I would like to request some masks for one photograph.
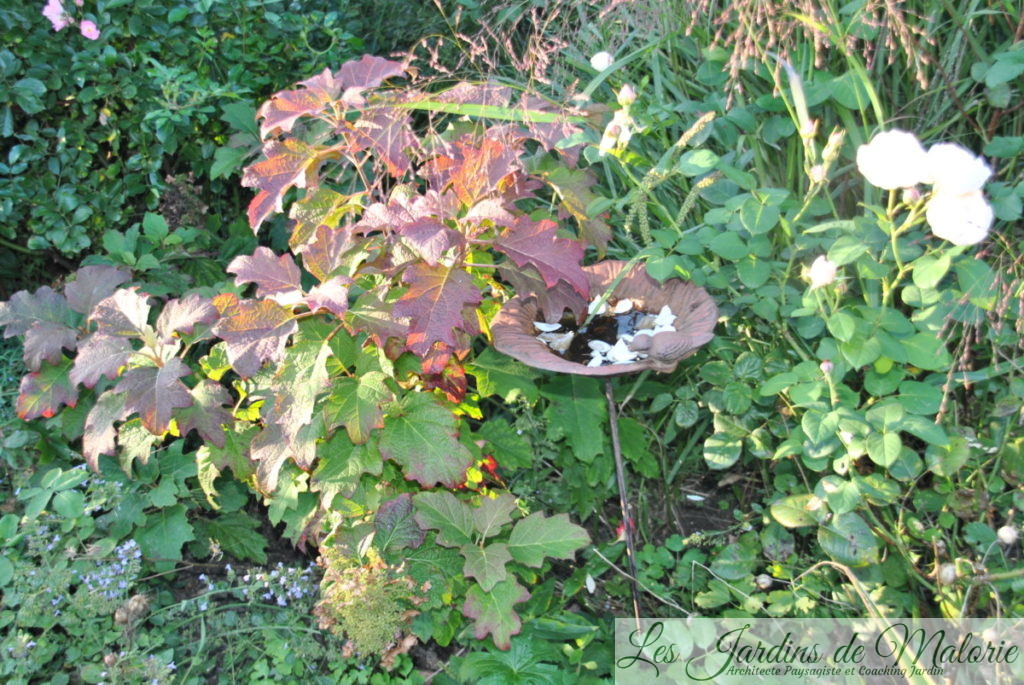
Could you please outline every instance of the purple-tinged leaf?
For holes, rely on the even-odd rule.
[[[413,518],[413,507],[410,493],[403,493],[397,497],[381,504],[374,518],[374,525],[375,531],[374,544],[379,548],[385,551],[393,551],[405,548],[415,549],[421,545],[425,536],[425,531],[419,527]]]
[[[399,233],[404,241],[430,266],[436,266],[447,251],[455,247],[460,247],[466,243],[462,235],[446,226],[438,219],[429,217],[415,220],[400,227]]]
[[[158,317],[156,323],[156,328],[160,340],[167,344],[171,344],[175,333],[191,334],[197,324],[211,325],[217,321],[220,315],[210,299],[196,294],[191,294],[182,298],[169,301]]]
[[[77,388],[69,381],[69,373],[72,363],[70,359],[65,358],[57,365],[44,364],[39,371],[30,373],[23,377],[16,406],[17,415],[25,421],[41,417],[50,418],[54,416],[61,406],[75,407],[78,397]]]
[[[331,74],[330,70],[325,68],[321,74],[300,83],[305,88],[294,90],[287,90],[276,93],[259,108],[257,116],[263,119],[260,129],[261,137],[265,138],[271,133],[277,131],[290,132],[298,119],[305,116],[316,116],[322,112],[326,106],[341,93],[341,85]]]
[[[536,269],[531,266],[523,268],[514,268],[502,267],[498,269],[502,277],[511,283],[517,294],[524,296],[533,296],[537,298],[539,308],[546,321],[551,323],[558,322],[562,317],[564,312],[568,309],[581,323],[587,310],[589,300],[583,297],[564,281],[560,281],[555,287],[549,288]]]
[[[352,152],[356,153],[368,148],[372,149],[378,158],[385,163],[388,171],[394,178],[399,178],[411,168],[411,160],[406,150],[419,150],[419,142],[411,129],[411,118],[406,112],[396,109],[379,109],[359,118],[351,129]]]
[[[265,361],[277,361],[282,358],[287,340],[297,329],[297,323],[291,311],[270,300],[248,301],[239,302],[228,312],[222,311],[222,317],[214,327],[213,332],[227,343],[228,358],[236,372],[243,377],[250,377],[256,374]]]
[[[579,144],[559,148],[557,144],[581,132],[581,128],[566,119],[549,122],[541,122],[531,121],[526,124],[531,137],[541,143],[545,150],[550,151],[558,149],[570,166],[576,166],[579,155]],[[561,111],[557,106],[542,98],[527,96],[521,101],[521,106],[528,110],[546,112],[557,112]]]
[[[62,324],[46,321],[37,321],[26,331],[24,339],[24,362],[31,371],[38,371],[43,361],[53,364],[59,364],[63,355],[62,350],[74,351],[77,346],[78,331]]]
[[[467,545],[460,549],[465,558],[463,570],[463,575],[468,578],[475,578],[483,591],[489,592],[501,581],[507,579],[507,571],[506,567],[512,560],[506,545],[502,543],[493,543],[482,548],[476,545]]]
[[[345,265],[344,258],[354,245],[351,230],[345,226],[335,229],[322,224],[316,230],[314,240],[297,251],[301,253],[304,267],[320,281],[324,282],[333,276],[335,271]]]
[[[479,222],[486,220],[493,222],[497,226],[512,226],[515,222],[515,218],[508,210],[505,205],[500,199],[483,199],[468,209],[464,219],[468,221]]]
[[[432,101],[468,104],[476,104],[497,107],[506,107],[511,100],[512,89],[507,86],[502,86],[492,83],[474,84],[466,82],[460,82],[454,86],[441,92],[429,95]]]
[[[261,298],[270,298],[285,306],[295,305],[302,300],[301,273],[289,254],[277,255],[267,247],[259,246],[251,256],[238,256],[227,266],[227,271],[236,275],[235,282],[239,286],[249,283],[255,283],[257,287],[256,295]]]
[[[116,452],[116,440],[117,432],[114,426],[115,422],[124,420],[129,414],[125,407],[125,395],[108,390],[100,395],[88,414],[85,423],[82,441],[83,455],[89,467],[95,471],[99,471],[98,460],[100,455],[115,456]]]
[[[38,322],[45,322],[67,326],[75,326],[75,316],[69,308],[64,296],[47,286],[43,286],[33,293],[24,290],[16,292],[9,301],[0,303],[0,326],[6,326],[4,337],[24,336],[30,327]]]
[[[516,264],[521,267],[529,265],[537,269],[543,278],[547,287],[552,289],[561,280],[569,284],[580,294],[586,298],[589,294],[589,281],[580,264],[582,260],[584,251],[582,244],[576,241],[556,237],[557,224],[549,220],[534,221],[525,216],[518,218],[515,226],[506,229],[494,244],[496,248],[505,254]]]
[[[385,347],[389,339],[401,340],[403,344],[409,333],[408,319],[400,319],[393,311],[393,303],[384,303],[374,293],[366,292],[359,296],[354,304],[350,309],[347,318],[351,322],[354,333],[366,332],[378,347]]]
[[[130,280],[130,273],[117,268],[103,265],[91,265],[80,268],[76,273],[75,279],[65,284],[64,291],[68,304],[72,310],[85,315],[89,315],[95,305],[110,295],[122,284]]]
[[[320,285],[313,287],[307,295],[305,301],[311,312],[323,309],[340,318],[348,311],[348,285],[352,280],[342,276],[336,276]]]
[[[74,361],[74,367],[70,373],[70,380],[76,384],[82,384],[89,388],[93,388],[102,376],[112,380],[118,376],[121,368],[127,363],[133,352],[132,348],[126,338],[93,333],[84,340]]]
[[[491,194],[499,191],[502,180],[521,168],[518,149],[498,140],[484,139],[478,147],[460,143],[461,157],[454,169],[450,179],[453,190],[463,204],[471,206]]]
[[[203,440],[220,448],[224,448],[225,438],[224,426],[233,424],[233,414],[228,410],[231,406],[231,397],[224,387],[208,379],[204,379],[190,390],[193,400],[192,406],[176,408],[173,412],[173,416],[178,425],[179,434],[184,437],[190,431],[194,429]]]
[[[264,148],[265,159],[249,166],[244,170],[242,182],[243,187],[259,187],[260,191],[250,204],[248,212],[250,226],[255,233],[263,221],[274,211],[281,212],[284,195],[292,187],[311,188],[316,185],[315,173],[320,161],[321,149],[312,147],[297,139],[289,138],[282,141],[271,140]]]
[[[138,413],[143,426],[153,434],[159,436],[167,432],[174,408],[190,407],[193,403],[193,398],[188,388],[179,379],[190,374],[191,370],[178,358],[172,358],[161,367],[138,367],[127,370],[114,391],[127,393],[125,406],[129,413]]]
[[[99,302],[95,307],[90,318],[97,324],[97,331],[100,335],[139,338],[145,338],[151,330],[148,324],[150,308],[148,304],[149,295],[140,292],[136,286],[126,289],[121,289]]]
[[[519,633],[521,629],[521,620],[512,607],[516,604],[527,601],[531,594],[513,578],[508,578],[496,584],[491,590],[485,590],[476,583],[466,592],[466,600],[461,611],[466,617],[475,619],[473,625],[475,638],[482,640],[490,633],[497,648],[504,650],[509,650],[511,636]]]
[[[269,423],[251,440],[250,457],[256,464],[256,480],[259,487],[266,493],[273,493],[277,488],[280,470],[291,455],[290,447],[285,439],[280,426],[274,423]]]
[[[353,60],[343,64],[335,76],[346,88],[375,88],[388,78],[404,76],[406,72],[405,68],[401,63],[370,55],[365,55],[358,61]]]
[[[417,481],[425,487],[431,487],[438,483],[451,487],[464,483],[466,471],[472,464],[472,456],[464,445],[457,440],[458,431],[456,418],[449,409],[438,404],[428,395],[415,393],[407,396],[390,407],[380,439],[381,455],[402,465],[406,478]]]
[[[440,342],[453,349],[458,349],[460,341],[456,338],[456,328],[474,334],[478,332],[475,311],[471,321],[463,314],[466,307],[474,307],[480,303],[481,295],[471,276],[464,271],[443,266],[431,266],[424,264],[416,264],[406,270],[403,277],[411,287],[394,305],[395,316],[409,317],[411,323],[406,346],[421,357],[429,353],[436,343]]]

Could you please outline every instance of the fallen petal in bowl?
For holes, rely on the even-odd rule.
[[[632,373],[649,369],[661,372],[672,372],[680,361],[711,340],[718,313],[716,305],[704,289],[690,282],[679,279],[668,279],[662,284],[647,275],[643,265],[635,265],[618,284],[610,299],[617,301],[629,299],[638,310],[658,315],[667,306],[674,315],[674,330],[665,329],[651,334],[636,335],[629,344],[629,350],[642,354],[634,362],[597,366],[590,366],[565,359],[538,338],[534,322],[540,319],[536,298],[518,296],[506,303],[490,325],[495,349],[533,367],[558,372],[592,376],[608,376]],[[597,295],[603,293],[626,265],[625,261],[609,260],[584,268],[590,282],[590,293]]]

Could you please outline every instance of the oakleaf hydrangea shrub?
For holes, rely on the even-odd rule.
[[[384,85],[409,75],[403,64],[366,55],[273,96],[259,111],[262,157],[244,171],[243,185],[258,189],[247,213],[253,232],[287,207],[291,222],[288,254],[261,247],[227,265],[234,282],[218,294],[192,293],[158,304],[126,269],[97,264],[80,268],[59,291],[49,287],[19,292],[0,306],[5,335],[24,337],[27,374],[21,384],[17,409],[23,419],[51,418],[68,406],[83,414],[81,453],[92,469],[114,456],[126,471],[147,463],[155,449],[174,444],[181,453],[194,455],[199,481],[214,508],[227,473],[251,486],[269,505],[269,517],[295,542],[333,545],[361,566],[372,551],[388,566],[402,566],[418,594],[405,597],[407,609],[440,610],[452,595],[467,597],[460,610],[481,640],[490,636],[504,650],[521,624],[515,608],[531,596],[515,576],[530,578],[546,557],[569,560],[590,538],[564,515],[548,518],[537,511],[514,522],[515,498],[482,486],[442,501],[429,498],[434,488],[450,489],[465,485],[488,443],[464,418],[481,416],[476,395],[470,396],[467,371],[486,382],[489,366],[473,367],[472,344],[510,287],[536,293],[551,305],[549,317],[586,304],[589,285],[580,265],[587,245],[603,250],[610,229],[586,214],[594,178],[578,164],[577,146],[559,144],[579,132],[578,118],[539,98],[491,84],[459,84],[442,91]],[[421,621],[415,626],[419,639],[448,634],[455,617],[444,624]],[[471,523],[480,510],[494,509],[492,521]],[[456,562],[462,574],[439,573]],[[506,527],[507,539],[489,541]]]

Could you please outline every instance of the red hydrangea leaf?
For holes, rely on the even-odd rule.
[[[321,74],[301,83],[305,88],[278,92],[262,105],[256,115],[263,119],[260,129],[261,137],[266,138],[269,133],[277,131],[290,132],[298,119],[304,116],[316,116],[341,93],[341,85],[331,75],[330,70],[325,68]]]
[[[483,199],[468,209],[465,216],[465,220],[477,222],[488,220],[492,222],[497,226],[510,226],[515,224],[515,218],[507,209],[504,202],[498,199]]]
[[[141,338],[147,337],[150,328],[147,322],[150,310],[148,303],[149,295],[140,292],[136,286],[126,289],[119,290],[98,303],[93,310],[91,318],[97,325],[97,332],[102,335]]]
[[[439,373],[428,374],[425,370],[424,384],[427,389],[439,389],[443,391],[450,402],[457,404],[461,403],[468,389],[468,381],[464,367],[456,361],[450,359],[450,350],[445,350],[446,364]],[[423,364],[426,365],[426,359]]]
[[[493,543],[482,548],[476,545],[467,545],[460,549],[465,559],[463,570],[463,575],[468,578],[475,578],[479,584],[480,589],[486,592],[493,590],[497,583],[507,578],[507,571],[506,567],[512,560],[506,545],[502,543]]]
[[[44,286],[32,293],[23,290],[16,292],[9,301],[0,303],[0,326],[6,327],[4,337],[23,336],[34,323],[45,322],[70,326],[75,326],[75,317],[69,308],[65,297],[48,286]]]
[[[270,300],[249,301],[240,301],[228,310],[230,314],[224,313],[213,329],[214,334],[226,341],[228,358],[235,371],[245,378],[256,374],[265,361],[277,361],[282,358],[287,340],[297,329],[296,319],[290,310]]]
[[[72,364],[71,359],[65,358],[56,365],[44,364],[39,371],[30,373],[23,377],[16,405],[17,416],[25,421],[41,417],[50,418],[54,416],[61,406],[75,407],[79,395],[76,386],[70,382],[69,374]]]
[[[436,403],[428,394],[413,393],[390,407],[380,439],[380,450],[383,457],[397,462],[402,466],[407,479],[415,480],[425,487],[431,487],[439,483],[453,488],[464,482],[466,470],[472,465],[472,455],[457,439],[458,431],[456,418],[449,409]]]
[[[599,217],[590,218],[587,212],[588,205],[599,197],[590,190],[597,180],[591,171],[582,169],[570,170],[562,165],[543,175],[545,179],[555,190],[561,198],[563,207],[577,220],[581,239],[597,248],[602,257],[612,234],[611,228]]]
[[[485,639],[487,635],[491,635],[496,647],[503,650],[509,649],[511,636],[519,633],[521,629],[521,620],[514,610],[513,605],[527,601],[531,594],[513,578],[508,578],[496,584],[489,591],[485,590],[478,584],[474,584],[466,593],[466,600],[461,611],[466,617],[474,619],[474,634],[477,639]]]
[[[288,216],[295,221],[289,243],[295,252],[303,252],[303,247],[316,238],[321,227],[331,230],[337,227],[342,217],[347,213],[361,209],[358,199],[360,194],[349,196],[324,187],[319,187],[292,205]]]
[[[62,350],[74,351],[77,346],[78,331],[62,324],[46,321],[37,321],[26,331],[24,339],[24,362],[29,369],[35,371],[39,370],[43,361],[53,364],[59,364],[63,355]]]
[[[397,109],[378,109],[359,118],[352,127],[351,132],[352,152],[358,152],[368,148],[372,149],[379,159],[384,162],[389,173],[396,179],[411,169],[411,161],[405,150],[419,150],[419,141],[410,129],[411,117],[404,111]]]
[[[409,327],[408,320],[400,320],[394,312],[392,303],[384,303],[373,293],[367,292],[359,296],[349,311],[347,319],[351,322],[353,333],[366,332],[378,347],[385,347],[389,339],[396,339],[404,342],[409,333]]]
[[[256,296],[263,298],[270,298],[285,306],[297,304],[302,298],[301,273],[289,254],[277,255],[267,247],[259,246],[251,256],[240,255],[234,258],[225,270],[236,275],[235,281],[236,285],[242,285],[254,282],[257,286]]]
[[[371,88],[379,86],[387,78],[405,76],[406,70],[401,63],[370,55],[364,55],[359,61],[354,60],[347,62],[341,66],[336,76],[343,84],[345,88]]]
[[[138,367],[127,370],[115,388],[115,392],[126,392],[125,407],[129,413],[138,413],[143,426],[154,435],[162,435],[167,432],[174,408],[190,407],[194,401],[191,392],[179,379],[190,374],[191,370],[177,357],[169,359],[162,367]]]
[[[116,290],[118,286],[130,280],[130,273],[114,267],[101,265],[91,265],[80,268],[76,273],[75,280],[65,283],[64,292],[71,310],[88,315],[96,304],[110,295]]]
[[[231,407],[231,397],[224,387],[208,379],[204,379],[190,390],[193,400],[192,406],[175,408],[173,416],[177,423],[180,435],[185,436],[193,428],[203,440],[223,449],[225,442],[224,425],[231,425],[233,421],[232,413],[226,409]]]
[[[323,309],[328,311],[338,317],[343,317],[348,309],[348,285],[351,281],[347,277],[337,276],[317,286],[313,287],[307,295],[305,300],[311,312]]]
[[[127,363],[133,352],[132,348],[126,338],[93,333],[80,346],[69,379],[76,384],[82,384],[92,389],[103,375],[112,380],[117,377],[122,367]]]
[[[590,537],[584,528],[570,522],[567,514],[558,514],[549,518],[541,512],[535,512],[516,523],[508,541],[508,548],[513,558],[520,563],[537,568],[541,567],[545,556],[553,558],[570,560],[574,558],[575,551],[590,543]]]
[[[259,188],[262,192],[257,195],[250,204],[248,212],[250,226],[255,233],[263,221],[274,211],[281,212],[284,195],[293,186],[303,188],[316,186],[315,172],[320,160],[321,149],[312,147],[297,139],[290,138],[283,141],[271,141],[264,148],[265,159],[247,167],[243,173],[242,186]]]
[[[580,264],[584,253],[583,245],[576,241],[557,237],[557,224],[549,220],[533,221],[527,217],[518,217],[516,226],[506,229],[494,243],[495,247],[506,255],[516,264],[521,267],[529,265],[537,269],[548,288],[554,288],[561,279],[569,284],[580,294],[586,298],[589,294],[589,281]]]
[[[304,267],[321,282],[327,281],[337,270],[345,264],[344,258],[354,244],[352,240],[352,231],[346,227],[332,228],[326,225],[321,225],[316,229],[313,241],[296,250],[301,253]]]
[[[440,220],[430,217],[415,220],[400,227],[399,233],[403,240],[407,244],[430,266],[436,266],[447,251],[453,248],[462,246],[465,242],[461,234],[445,226]]]
[[[383,404],[393,399],[393,394],[387,387],[385,374],[377,371],[371,371],[361,375],[357,378],[340,378],[332,382],[331,393],[324,402],[323,407],[325,425],[329,431],[340,425],[344,426],[352,442],[356,444],[363,444],[369,439],[371,431],[383,427]]]
[[[373,522],[375,531],[374,544],[384,551],[391,551],[407,548],[415,549],[421,545],[425,536],[425,531],[419,527],[413,518],[413,507],[410,493],[403,493],[397,497],[381,504],[374,518]]]
[[[406,270],[403,277],[411,288],[394,304],[394,313],[398,316],[408,316],[411,323],[407,341],[408,349],[421,356],[425,356],[438,341],[454,349],[459,347],[455,329],[474,330],[476,325],[475,317],[469,322],[463,314],[465,307],[474,307],[480,303],[481,295],[471,276],[464,271],[439,265],[415,264]]]
[[[486,196],[498,190],[501,180],[520,169],[519,158],[519,150],[499,140],[485,138],[478,147],[460,144],[462,155],[461,163],[455,168],[450,179],[454,191],[461,202],[466,205],[473,205]]]
[[[220,315],[210,299],[196,294],[192,294],[185,297],[169,301],[158,317],[156,323],[157,332],[161,340],[166,343],[171,343],[175,333],[191,334],[198,324],[210,325],[217,321]]]
[[[96,402],[90,410],[85,421],[82,443],[82,452],[88,466],[95,471],[99,471],[98,460],[100,455],[114,456],[116,452],[116,440],[117,432],[114,426],[115,422],[124,420],[129,414],[125,407],[125,395],[108,390],[99,396]]]

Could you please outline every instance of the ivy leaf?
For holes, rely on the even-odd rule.
[[[499,353],[492,347],[487,347],[473,362],[466,365],[466,370],[477,379],[477,389],[482,397],[498,395],[508,403],[519,396],[525,397],[530,404],[534,403],[539,397],[536,381],[541,376],[539,372],[505,355]]]
[[[239,286],[249,283],[255,283],[257,287],[256,295],[261,298],[270,298],[285,306],[294,305],[302,300],[301,273],[289,254],[277,255],[267,247],[259,246],[251,256],[240,255],[234,258],[225,270],[236,275],[235,282]]]
[[[78,331],[63,324],[45,321],[37,321],[29,328],[24,337],[24,362],[29,369],[35,371],[39,370],[43,361],[53,364],[59,364],[63,354],[63,350],[74,351],[77,345]]]
[[[174,333],[192,334],[197,324],[212,325],[219,317],[219,312],[210,299],[196,294],[192,294],[182,298],[170,300],[158,317],[156,323],[156,329],[159,337],[164,343],[169,344],[173,342]]]
[[[428,354],[438,341],[452,349],[458,349],[460,344],[455,334],[455,329],[461,329],[473,336],[477,333],[475,314],[469,321],[463,312],[468,307],[476,307],[481,301],[480,293],[469,274],[461,270],[439,265],[416,264],[405,270],[404,279],[410,286],[409,290],[394,305],[395,316],[409,316],[411,323],[407,338],[407,347],[416,354],[422,357]]]
[[[427,394],[411,393],[392,406],[381,434],[380,449],[383,457],[397,462],[403,466],[406,478],[417,481],[426,488],[438,483],[451,487],[464,483],[466,471],[472,463],[472,455],[457,439],[458,432],[456,418],[448,408],[439,405]]]
[[[181,560],[181,550],[185,543],[195,539],[193,527],[188,523],[185,504],[177,504],[171,507],[161,509],[147,516],[146,525],[137,531],[135,535],[144,557],[150,560]]]
[[[607,404],[595,379],[573,375],[561,374],[542,388],[541,394],[551,401],[545,413],[548,422],[547,437],[552,440],[567,438],[576,457],[589,464],[604,448],[604,431],[594,429],[607,424]]]
[[[499,238],[494,241],[494,246],[509,257],[515,264],[521,267],[529,265],[537,269],[549,288],[555,287],[561,279],[569,284],[577,292],[586,298],[589,294],[589,281],[580,264],[584,253],[583,245],[576,241],[556,237],[558,224],[549,220],[534,221],[525,216],[517,217],[516,225],[505,230]]]
[[[100,455],[114,456],[116,452],[116,431],[113,423],[125,419],[128,414],[125,408],[125,396],[108,390],[100,395],[87,416],[85,423],[83,435],[82,452],[88,466],[95,471],[99,471],[98,460]]]
[[[521,629],[521,620],[512,607],[516,604],[524,602],[530,598],[530,593],[513,578],[509,578],[498,583],[488,592],[476,583],[466,592],[466,600],[462,608],[462,614],[474,620],[474,636],[481,640],[490,634],[496,647],[503,650],[509,649],[511,636],[519,633]]]
[[[344,258],[353,246],[351,230],[345,227],[337,228],[332,228],[326,225],[321,225],[316,228],[313,240],[301,248],[296,248],[297,252],[301,253],[304,267],[320,281],[325,283],[344,263]]]
[[[374,540],[376,545],[383,551],[391,551],[406,548],[415,549],[421,545],[425,536],[424,530],[419,527],[413,518],[413,506],[410,493],[403,493],[397,497],[381,504],[374,518],[374,526],[376,533]]]
[[[508,549],[514,559],[525,565],[537,568],[541,567],[545,556],[569,560],[573,559],[575,551],[591,542],[589,536],[583,528],[570,522],[568,514],[558,514],[547,519],[542,512],[536,512],[517,522],[508,541]]]
[[[271,213],[283,211],[283,199],[286,192],[292,187],[311,188],[316,186],[316,170],[319,164],[322,151],[294,138],[289,138],[282,141],[272,140],[264,146],[265,159],[247,167],[243,172],[242,186],[261,189],[251,202],[248,209],[248,217],[251,229],[256,232],[262,223]]]
[[[41,366],[40,370],[26,375],[22,379],[16,406],[17,415],[25,421],[41,417],[50,418],[54,416],[59,408],[64,405],[73,407],[77,404],[78,394],[76,386],[70,382],[69,373],[73,362],[65,357],[60,363],[53,365],[46,363]]]
[[[138,367],[127,370],[114,391],[127,393],[125,407],[129,414],[137,412],[143,425],[154,435],[163,435],[168,429],[173,409],[187,407],[193,405],[193,397],[189,390],[179,379],[190,374],[191,370],[178,358],[172,358],[161,367]]]
[[[348,285],[351,281],[347,277],[336,276],[321,284],[312,288],[304,299],[311,312],[325,310],[340,318],[348,311]]]
[[[229,361],[234,369],[243,377],[252,377],[266,361],[278,361],[282,358],[287,339],[299,328],[291,311],[270,300],[240,301],[236,307],[231,308],[231,313],[222,316],[213,329],[214,334],[226,342]]]
[[[470,545],[464,546],[461,551],[465,558],[463,569],[463,576],[475,578],[483,591],[488,592],[494,589],[496,584],[507,579],[507,572],[506,565],[513,560],[505,543],[493,543],[485,547]]]
[[[140,292],[136,286],[126,289],[119,290],[98,303],[92,311],[91,320],[97,324],[97,331],[100,335],[134,338],[146,338],[151,330],[147,322],[150,310],[148,303],[149,295]]]
[[[416,509],[415,520],[423,529],[434,529],[438,531],[435,540],[437,544],[448,547],[460,547],[473,544],[474,521],[470,507],[448,492],[420,492],[413,497],[413,503]]]
[[[473,510],[473,519],[476,528],[485,539],[498,534],[503,526],[511,521],[511,513],[517,509],[515,497],[507,493],[503,493],[494,499],[484,497],[479,506]]]
[[[331,391],[324,403],[325,424],[328,430],[332,430],[339,425],[345,426],[351,441],[356,444],[361,444],[367,441],[372,430],[383,426],[383,412],[381,405],[392,400],[394,396],[385,383],[388,376],[378,371],[371,371],[354,378],[343,377],[333,381]]]
[[[64,293],[70,308],[79,313],[87,315],[91,312],[94,306],[114,292],[118,286],[130,280],[130,273],[117,268],[103,265],[89,265],[81,268],[76,272],[74,280],[65,284]]]
[[[133,352],[132,348],[126,338],[93,333],[83,342],[75,359],[73,368],[70,373],[70,380],[76,384],[80,383],[91,389],[104,376],[111,380],[116,379],[122,367],[127,363]]]
[[[232,424],[234,415],[224,407],[231,407],[231,399],[224,387],[208,379],[204,379],[190,390],[193,402],[189,406],[177,408],[173,413],[181,437],[186,436],[193,428],[203,440],[220,448],[225,447],[225,435],[224,426]]]

